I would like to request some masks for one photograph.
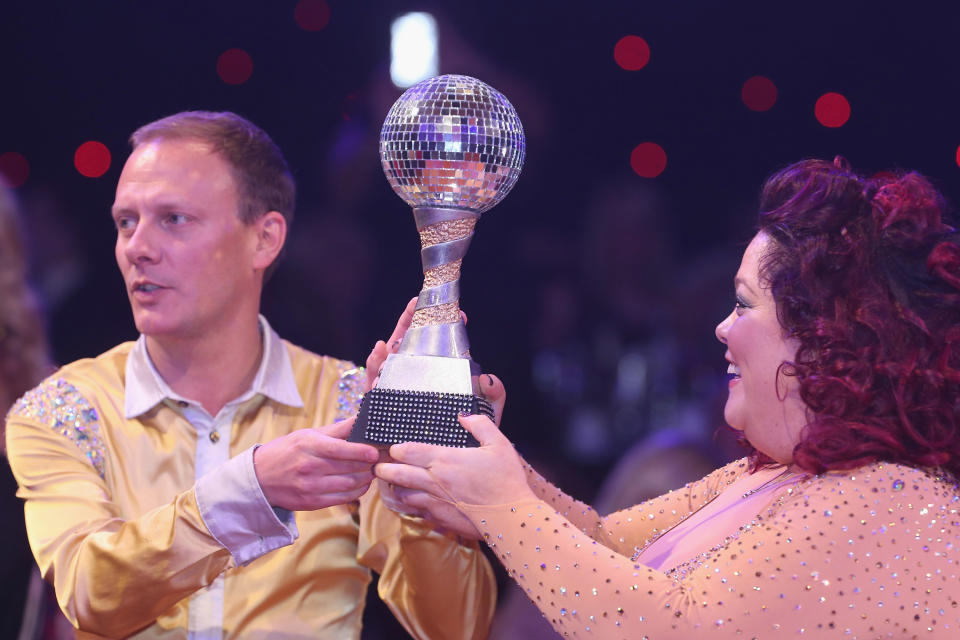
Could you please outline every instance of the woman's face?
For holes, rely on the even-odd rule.
[[[793,450],[807,421],[804,405],[799,397],[796,378],[779,373],[781,363],[795,359],[799,342],[785,337],[777,317],[776,304],[766,283],[761,283],[759,275],[760,262],[772,240],[761,231],[748,245],[734,280],[736,303],[732,313],[716,327],[716,337],[728,347],[725,356],[729,363],[728,372],[733,375],[729,382],[729,393],[724,412],[725,419],[731,427],[744,432],[745,437],[759,451],[782,463],[791,463]]]

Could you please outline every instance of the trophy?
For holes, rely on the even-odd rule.
[[[476,441],[458,422],[458,413],[482,413],[493,419],[493,408],[480,396],[476,381],[481,369],[471,358],[466,331],[459,308],[461,265],[481,214],[496,205],[511,190],[519,175],[525,155],[525,137],[515,109],[502,94],[473,77],[446,74],[422,81],[407,90],[392,106],[383,124],[380,136],[381,165],[392,188],[412,208],[420,239],[424,280],[410,327],[402,341],[398,352],[387,356],[376,387],[364,395],[350,440],[384,446],[409,440],[457,447],[478,446]]]

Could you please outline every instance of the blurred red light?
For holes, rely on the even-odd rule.
[[[773,107],[777,99],[777,89],[775,85],[769,78],[757,75],[750,78],[743,84],[741,94],[742,99],[747,108],[754,111],[766,111]]]
[[[620,39],[615,46],[614,57],[617,64],[622,68],[629,71],[636,71],[646,66],[650,58],[650,48],[646,41],[641,37],[632,35],[628,35]]]
[[[319,31],[323,29],[328,25],[331,11],[329,6],[326,0],[300,0],[297,4],[294,11],[294,17],[297,24],[300,28],[306,31]]]
[[[960,165],[960,146],[958,146],[956,154],[956,162],[959,167]]]
[[[358,104],[358,97],[356,93],[349,93],[344,99],[341,104],[341,115],[343,120],[350,121],[356,114]]]
[[[228,84],[238,85],[246,82],[252,74],[253,68],[253,63],[251,58],[247,52],[238,48],[225,50],[219,57],[217,61],[217,72],[222,81]]]
[[[824,127],[835,128],[843,126],[849,119],[851,112],[850,104],[844,96],[838,93],[829,92],[823,95],[818,99],[815,105],[815,114],[816,118]]]
[[[630,162],[632,169],[640,176],[646,178],[652,178],[656,177],[662,173],[666,167],[667,159],[666,153],[660,145],[652,142],[645,142],[638,145],[631,153]]]
[[[109,150],[103,143],[96,141],[87,141],[79,146],[75,152],[74,161],[75,167],[82,176],[93,178],[97,178],[106,173],[110,166],[111,162],[111,155]]]
[[[26,157],[17,152],[10,151],[0,154],[0,181],[12,188],[16,188],[25,184],[29,176],[30,167]]]

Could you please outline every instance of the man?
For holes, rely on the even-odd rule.
[[[144,126],[131,136],[133,151],[122,170],[112,211],[117,230],[116,254],[140,338],[98,356],[67,365],[17,402],[8,417],[8,449],[23,499],[31,547],[45,577],[55,585],[60,605],[82,638],[357,638],[370,569],[380,572],[379,593],[408,631],[418,638],[486,638],[495,597],[492,572],[481,552],[415,518],[389,512],[371,480],[376,448],[344,441],[353,421],[331,422],[354,414],[363,373],[348,363],[313,354],[281,340],[258,313],[262,284],[282,250],[294,204],[294,185],[282,154],[263,131],[232,113],[183,112]]]

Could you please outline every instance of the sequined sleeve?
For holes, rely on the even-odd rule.
[[[937,640],[960,637],[957,549],[960,542],[960,496],[956,482],[897,465],[877,464],[848,473],[830,473],[793,486],[763,507],[763,512],[731,534],[704,530],[702,554],[663,574],[595,542],[543,500],[502,507],[463,507],[504,566],[564,638],[688,639],[695,637],[728,638],[808,637],[829,638],[925,637]]]
[[[689,483],[681,488],[627,509],[604,516],[596,512],[590,505],[572,498],[547,480],[528,464],[524,465],[529,486],[539,498],[591,538],[620,553],[629,555],[635,551],[643,548],[665,530],[683,520],[747,471],[748,465],[746,459],[740,459],[716,470],[700,480]]]
[[[366,369],[362,367],[355,367],[351,363],[344,361],[338,364],[339,374],[337,385],[336,407],[335,420],[343,420],[355,416],[359,410],[363,395],[363,387],[365,380]]]
[[[154,620],[183,598],[211,581],[232,563],[230,553],[215,540],[204,526],[192,488],[174,497],[170,503],[147,512],[134,520],[124,520],[105,479],[111,472],[104,459],[100,417],[97,405],[66,380],[50,379],[21,399],[7,416],[7,440],[9,461],[20,486],[18,495],[26,500],[24,512],[31,546],[43,576],[54,584],[61,607],[73,625],[105,637],[125,637]]]

